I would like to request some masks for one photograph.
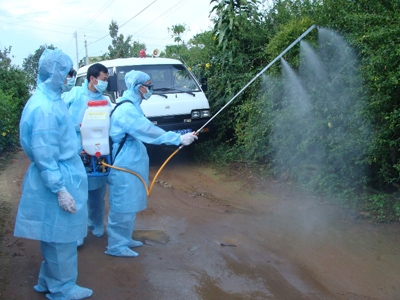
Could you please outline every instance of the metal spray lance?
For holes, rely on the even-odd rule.
[[[195,132],[196,135],[199,134],[202,129],[209,123],[221,112],[234,100],[251,84],[268,69],[279,59],[289,50],[297,43],[302,39],[311,31],[315,28],[317,28],[316,24],[311,26],[300,36],[290,45],[283,51],[272,61],[263,69],[251,80],[231,99],[211,118],[199,129]]]

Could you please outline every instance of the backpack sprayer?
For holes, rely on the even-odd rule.
[[[104,163],[111,164],[111,157],[109,139],[110,116],[111,108],[107,100],[94,100],[88,102],[88,107],[85,112],[80,129],[82,142],[82,146],[83,150],[80,155],[88,176],[92,177],[107,176],[110,170]]]
[[[95,132],[103,134],[108,133],[105,135],[106,139],[104,141],[107,145],[108,152],[103,150],[103,152],[97,149],[103,149],[103,144],[99,142],[92,142],[84,141],[84,136],[82,132],[82,127],[85,125],[83,121],[81,129],[84,150],[92,157],[91,163],[90,165],[93,169],[92,173],[88,173],[89,176],[104,176],[109,174],[109,168],[112,168],[130,173],[138,177],[142,182],[149,197],[155,182],[160,172],[168,162],[178,151],[184,147],[183,145],[179,146],[165,161],[160,168],[153,179],[149,188],[147,187],[146,183],[140,175],[133,171],[110,165],[110,153],[108,144],[109,128],[109,113],[112,109],[108,106],[108,123],[100,127],[106,131],[91,129],[92,133],[88,136],[89,140],[93,137]],[[263,69],[251,80],[232,98],[198,130],[194,134],[198,135],[205,126],[209,123],[229,105],[234,100],[251,84],[268,69],[279,59],[297,43],[307,35],[307,34],[318,26],[312,25],[300,36]],[[100,118],[100,112],[106,112],[104,108],[99,111],[93,109],[95,107],[99,108],[100,104],[96,106],[88,107],[87,113],[90,113],[87,118],[92,120],[99,116],[98,120],[104,121],[106,119]],[[89,124],[97,124],[97,122],[93,122]],[[102,172],[104,167],[106,171]]]

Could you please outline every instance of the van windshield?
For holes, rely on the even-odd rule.
[[[134,69],[145,72],[150,76],[152,84],[154,85],[153,94],[183,93],[199,92],[201,89],[190,73],[183,65],[175,64],[173,65],[147,65],[125,66],[117,67],[116,69],[118,92],[118,96],[121,96],[127,88],[125,82],[125,74]]]

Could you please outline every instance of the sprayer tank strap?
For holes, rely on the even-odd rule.
[[[114,159],[113,157],[113,162],[121,150],[128,136],[128,135],[126,132],[125,135],[121,141],[119,142],[119,146],[116,153]],[[116,105],[113,109],[110,114],[110,118],[111,117],[116,108],[124,103],[125,103],[129,102],[133,104],[131,101],[128,100],[124,100],[120,102],[116,104]],[[110,140],[110,142],[110,147],[112,144]],[[110,139],[111,141],[111,138]]]
[[[111,117],[116,108],[121,105],[125,103],[129,102],[133,104],[130,100],[124,100],[122,101],[117,103],[113,109],[110,114],[110,118]]]

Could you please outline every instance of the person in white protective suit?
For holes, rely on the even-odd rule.
[[[152,95],[152,87],[149,75],[143,72],[133,70],[124,75],[127,88],[122,97],[118,98],[118,102],[129,100],[116,108],[111,117],[110,124],[110,136],[113,142],[112,154],[115,166],[138,173],[148,185],[149,165],[149,158],[143,142],[155,145],[165,144],[178,146],[181,144],[185,146],[189,145],[198,138],[193,132],[182,135],[171,131],[167,132],[156,126],[146,118],[140,106],[143,99],[147,100]],[[132,236],[136,214],[146,208],[147,200],[147,192],[139,178],[132,174],[112,168],[108,176],[109,198],[109,208],[107,229],[108,239],[108,245],[105,253],[113,256],[134,257],[139,255],[130,248],[142,246],[142,242],[133,240]],[[120,143],[127,133],[127,138],[120,151],[116,157]]]
[[[61,96],[63,82],[72,66],[72,60],[60,50],[54,50],[46,49],[40,57],[36,90],[26,104],[20,120],[20,144],[31,162],[24,178],[21,197],[16,218],[14,236],[19,237],[40,240],[41,251],[43,258],[38,277],[38,283],[33,289],[38,292],[46,292],[47,299],[84,299],[92,296],[92,290],[81,287],[76,284],[78,272],[77,251],[77,240],[85,237],[87,233],[87,176],[81,160],[78,154],[79,144],[70,116]]]
[[[75,87],[63,97],[64,102],[66,103],[74,124],[76,133],[81,141],[80,125],[83,119],[85,111],[88,107],[88,101],[107,100],[109,99],[102,94],[107,88],[109,75],[108,70],[105,66],[99,63],[96,63],[88,68],[87,77],[82,86]],[[107,177],[98,176],[100,177],[88,177],[89,190],[88,195],[88,227],[94,236],[99,237],[103,236],[104,232],[105,198],[107,182]],[[83,245],[83,240],[78,240],[78,246]],[[82,146],[80,143],[79,150],[82,151]]]

